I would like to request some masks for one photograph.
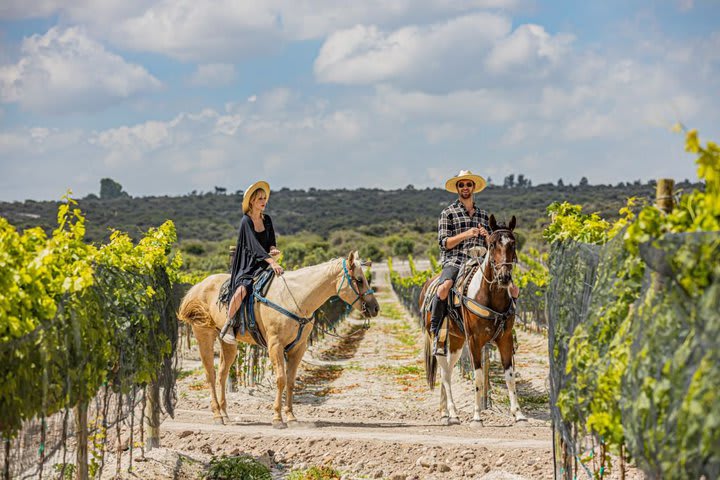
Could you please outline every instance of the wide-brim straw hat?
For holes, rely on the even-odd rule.
[[[254,191],[258,189],[263,189],[266,195],[266,200],[269,199],[270,193],[270,189],[269,184],[265,181],[257,181],[249,186],[244,192],[242,205],[243,213],[247,213],[249,209],[250,203],[250,199]]]
[[[452,177],[447,181],[445,185],[445,189],[450,192],[457,193],[458,191],[456,185],[458,181],[465,180],[470,180],[474,182],[475,186],[474,193],[477,193],[483,190],[486,186],[486,182],[484,178],[478,175],[473,174],[470,170],[461,170],[458,174]]]

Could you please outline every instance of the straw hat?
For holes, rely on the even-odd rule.
[[[270,193],[270,188],[268,183],[264,181],[257,181],[249,186],[244,192],[242,205],[243,213],[247,213],[249,209],[250,205],[250,199],[252,195],[255,190],[260,189],[264,190],[266,195],[266,199],[269,199]]]
[[[461,170],[459,173],[447,180],[445,185],[445,189],[450,192],[457,193],[458,191],[456,185],[458,181],[465,180],[469,180],[474,182],[475,186],[474,193],[477,193],[483,190],[486,186],[486,182],[484,178],[478,175],[473,174],[470,170]]]

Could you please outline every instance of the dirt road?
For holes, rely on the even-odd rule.
[[[453,384],[456,402],[463,424],[455,426],[439,426],[439,390],[430,391],[426,385],[422,355],[423,339],[417,323],[404,309],[389,286],[386,265],[372,267],[382,313],[364,330],[360,319],[348,318],[338,333],[356,332],[351,338],[341,339],[327,336],[306,353],[299,380],[300,390],[296,397],[295,412],[301,424],[294,428],[276,430],[271,427],[273,388],[270,377],[259,386],[230,393],[228,410],[234,423],[225,426],[213,424],[209,406],[209,393],[203,385],[204,374],[191,359],[184,361],[184,368],[193,371],[178,384],[179,398],[176,417],[162,423],[162,448],[148,454],[158,475],[162,475],[160,455],[182,455],[168,474],[178,478],[190,478],[193,471],[179,464],[194,464],[190,459],[208,461],[213,455],[250,453],[270,465],[276,478],[284,478],[291,470],[316,465],[330,465],[342,472],[345,478],[431,479],[478,478],[552,478],[552,449],[546,381],[547,373],[547,340],[543,336],[519,331],[516,360],[520,401],[529,422],[515,423],[510,416],[502,372],[496,359],[491,369],[493,408],[484,412],[482,428],[472,427],[473,394],[471,382],[456,371]]]

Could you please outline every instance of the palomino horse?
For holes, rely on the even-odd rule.
[[[265,296],[277,309],[264,303],[255,303],[254,310],[259,329],[267,344],[267,349],[276,374],[277,390],[274,405],[273,425],[277,428],[285,428],[282,412],[282,393],[286,392],[285,412],[288,422],[296,422],[292,407],[296,375],[299,364],[307,348],[307,341],[314,325],[313,313],[332,296],[337,295],[344,301],[367,316],[375,317],[379,311],[379,306],[365,278],[358,252],[351,252],[347,258],[337,258],[321,264],[285,273],[282,277],[274,279]],[[237,346],[222,343],[217,386],[214,365],[214,343],[227,318],[227,307],[217,305],[218,294],[223,283],[229,278],[229,274],[216,274],[208,277],[191,288],[182,300],[178,315],[179,319],[190,324],[197,339],[202,360],[211,392],[211,406],[216,424],[229,422],[226,406],[225,386],[229,370],[237,354]],[[247,343],[256,344],[250,333],[246,331],[245,335],[238,335],[238,340]],[[300,327],[305,321],[308,328]],[[288,314],[295,316],[298,320],[291,318]]]
[[[517,421],[526,420],[518,405],[513,365],[513,330],[515,306],[508,290],[512,280],[512,270],[515,259],[515,239],[512,232],[516,223],[514,215],[507,227],[498,224],[492,214],[488,222],[493,233],[488,237],[488,250],[482,265],[476,267],[472,278],[465,283],[467,287],[465,292],[457,292],[461,296],[460,318],[464,327],[464,333],[451,318],[447,318],[448,330],[448,356],[433,356],[430,330],[430,312],[423,305],[427,290],[437,277],[432,278],[425,283],[420,296],[420,308],[424,315],[426,336],[425,341],[425,355],[426,377],[430,388],[434,389],[436,370],[439,363],[441,374],[441,396],[440,405],[441,415],[447,425],[459,423],[451,389],[451,377],[453,369],[461,354],[463,346],[467,340],[474,370],[475,384],[475,404],[473,422],[480,424],[481,401],[484,391],[483,375],[481,366],[482,350],[486,343],[494,341],[499,349],[510,399],[511,413]]]

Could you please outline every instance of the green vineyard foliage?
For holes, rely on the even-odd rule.
[[[159,330],[159,325],[167,319],[172,283],[179,280],[180,254],[170,254],[177,239],[173,223],[169,221],[157,228],[153,228],[135,245],[126,234],[114,231],[108,244],[97,246],[85,243],[85,218],[68,193],[58,211],[58,226],[49,237],[38,227],[19,232],[6,220],[0,217],[0,390],[0,434],[11,436],[19,429],[23,421],[39,415],[46,416],[92,398],[104,383],[117,391],[127,392],[134,385],[143,385],[158,378],[161,362],[171,354],[173,339]]]
[[[594,214],[584,214],[579,206],[556,202],[548,207],[552,222],[543,235],[553,244],[553,254],[561,254],[566,242],[603,245],[587,319],[570,332],[558,325],[558,336],[550,355],[558,362],[564,343],[567,347],[567,362],[563,373],[569,377],[557,397],[557,406],[564,420],[581,427],[614,452],[628,451],[641,468],[655,478],[693,478],[717,476],[720,469],[720,413],[720,365],[717,339],[720,332],[720,320],[717,314],[720,300],[720,148],[711,141],[702,147],[694,130],[686,134],[686,150],[697,155],[698,175],[705,183],[705,190],[683,195],[673,210],[667,214],[652,205],[640,206],[635,199],[630,199],[619,220],[612,225]],[[652,273],[642,255],[643,249],[656,251],[675,283],[664,284],[656,273]]]

